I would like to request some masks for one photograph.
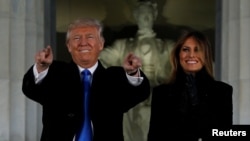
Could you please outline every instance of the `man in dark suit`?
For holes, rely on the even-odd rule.
[[[29,98],[39,103],[43,106],[43,128],[41,141],[72,141],[81,128],[82,123],[84,122],[83,89],[80,72],[83,70],[88,69],[91,73],[92,78],[90,92],[90,106],[89,108],[93,134],[93,141],[101,141],[105,140],[112,141],[123,141],[123,133],[122,128],[123,114],[133,107],[147,98],[150,93],[149,81],[148,80],[140,69],[141,65],[141,60],[136,56],[131,53],[125,58],[123,67],[112,67],[105,69],[98,60],[99,53],[103,50],[104,40],[102,34],[102,26],[99,21],[92,19],[78,19],[69,25],[66,42],[68,50],[72,57],[72,61],[68,63],[53,60],[53,55],[52,50],[49,46],[36,54],[35,59],[36,63],[30,68],[24,76],[22,89],[24,94]]]

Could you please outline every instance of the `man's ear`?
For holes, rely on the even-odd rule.
[[[103,50],[105,41],[106,40],[102,37],[101,36],[100,43],[100,50]]]
[[[68,50],[68,52],[71,52],[71,48],[67,42],[66,45],[66,46]]]

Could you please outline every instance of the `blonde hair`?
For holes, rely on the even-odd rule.
[[[104,41],[104,38],[102,32],[103,34],[103,27],[102,23],[99,20],[91,18],[81,18],[77,19],[68,25],[68,27],[66,37],[66,44],[69,41],[70,33],[73,29],[81,27],[86,27],[91,26],[96,27],[97,31],[98,30],[100,38]]]

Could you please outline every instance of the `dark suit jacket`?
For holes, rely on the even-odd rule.
[[[80,128],[81,124],[83,121],[83,96],[79,70],[76,64],[72,62],[68,63],[54,61],[50,67],[48,73],[41,83],[35,85],[32,66],[24,76],[22,89],[24,94],[31,99],[41,104],[43,108],[43,115],[42,119],[43,125],[43,129],[41,141],[72,141],[74,136]],[[90,113],[94,131],[94,141],[102,141],[106,140],[111,141],[123,141],[123,134],[122,127],[123,113],[128,111],[131,108],[147,98],[150,92],[148,80],[143,73],[141,73],[144,78],[142,84],[136,87],[129,84],[123,68],[121,67],[112,67],[105,69],[99,61],[98,67],[93,75],[92,83],[90,93]]]
[[[197,105],[192,106],[190,99],[187,95],[187,91],[186,87],[187,83],[184,74],[179,74],[176,82],[171,84],[164,84],[154,88],[153,90],[152,99],[151,112],[150,127],[148,135],[148,141],[178,140],[178,139],[194,140],[198,141],[198,138],[203,138],[203,140],[209,140],[209,137],[211,137],[212,128],[227,129],[228,131],[232,123],[232,86],[222,82],[213,80],[203,69],[201,72],[196,75],[196,80],[197,92],[199,101]]]

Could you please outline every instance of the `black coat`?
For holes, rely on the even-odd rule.
[[[72,141],[74,136],[80,128],[81,124],[83,121],[83,99],[82,88],[79,70],[76,64],[72,62],[68,63],[54,61],[50,67],[48,73],[41,83],[35,85],[32,66],[24,76],[22,89],[24,94],[31,99],[41,104],[43,108],[43,129],[41,141]],[[94,131],[94,141],[102,141],[106,140],[113,141],[123,141],[123,133],[122,129],[123,113],[128,111],[128,110],[147,98],[150,92],[149,84],[148,80],[142,72],[141,73],[142,77],[144,77],[142,84],[136,87],[129,84],[123,68],[121,67],[112,67],[105,69],[99,61],[98,66],[93,75],[92,83],[90,93],[90,113]]]
[[[178,140],[178,138],[184,138],[188,140],[196,139],[201,137],[205,139],[209,139],[207,137],[211,136],[212,128],[227,129],[232,125],[232,94],[233,88],[229,85],[220,81],[216,81],[213,79],[202,69],[202,71],[196,74],[193,82],[196,88],[196,98],[192,99],[188,92],[193,90],[188,86],[193,85],[187,81],[186,76],[183,72],[178,74],[177,81],[171,84],[164,84],[154,88],[153,90],[152,99],[151,112],[150,127],[148,135],[148,141],[162,141],[174,139],[174,140]]]

